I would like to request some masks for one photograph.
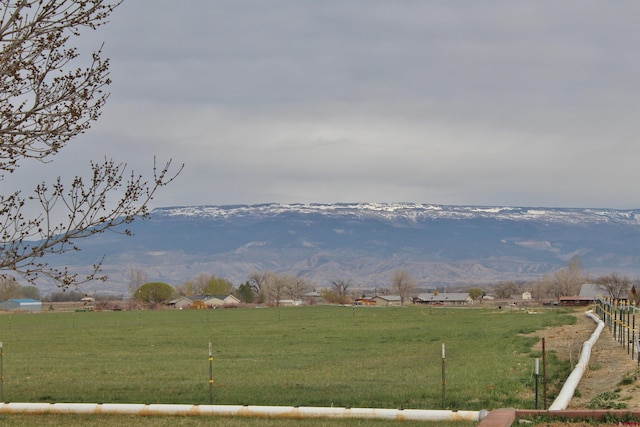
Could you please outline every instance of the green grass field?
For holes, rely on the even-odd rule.
[[[213,404],[277,405],[476,410],[503,407],[533,408],[534,397],[533,354],[530,347],[538,340],[525,334],[550,326],[576,322],[568,310],[549,310],[533,315],[504,310],[407,307],[401,308],[354,308],[330,306],[313,307],[166,311],[147,311],[10,314],[0,315],[0,340],[3,344],[3,372],[2,397],[3,401],[44,402],[177,403],[204,404],[210,403],[208,343],[213,347]],[[548,372],[551,383],[566,378],[569,371],[568,363],[556,360],[550,354]],[[441,343],[446,345],[446,393],[443,407]]]

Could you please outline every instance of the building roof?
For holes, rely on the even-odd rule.
[[[586,283],[581,286],[581,288],[579,293],[579,297],[585,297],[594,299],[600,296],[607,296],[608,294],[606,288],[601,285],[597,284],[590,283]]]
[[[193,301],[190,297],[184,296],[179,296],[181,297],[172,300],[167,303],[170,304],[174,304],[181,301],[185,300],[188,301],[193,302]]]
[[[401,297],[397,295],[377,295],[373,298],[378,298],[383,299],[387,301],[401,301]]]
[[[466,301],[469,297],[469,293],[437,293],[439,294],[431,293],[420,293],[417,298],[422,301],[427,302],[457,302]]]

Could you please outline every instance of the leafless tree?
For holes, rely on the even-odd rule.
[[[621,276],[616,273],[612,273],[612,274],[605,276],[598,277],[594,282],[602,286],[607,292],[609,297],[616,299],[620,299],[627,298],[631,287],[631,280],[626,276]]]
[[[578,256],[574,256],[568,263],[566,268],[563,268],[553,273],[553,275],[547,278],[549,289],[549,293],[559,299],[562,296],[576,295],[579,291],[579,287],[586,280],[586,276],[582,272],[582,262]]]
[[[88,130],[99,116],[109,94],[105,90],[109,82],[109,61],[101,57],[101,48],[93,53],[87,66],[75,67],[80,54],[71,42],[84,29],[94,29],[106,23],[109,15],[120,2],[60,0],[1,0],[0,22],[0,180],[27,162],[50,162],[75,137]],[[90,175],[85,178],[77,176],[66,184],[61,178],[37,185],[30,195],[24,195],[21,189],[3,189],[5,194],[0,195],[0,271],[6,278],[8,272],[13,272],[32,282],[39,276],[51,278],[64,287],[95,279],[105,279],[100,273],[100,259],[84,277],[65,268],[53,268],[43,259],[46,255],[78,250],[78,240],[109,230],[132,234],[124,227],[136,218],[148,216],[148,204],[158,189],[170,183],[180,171],[171,173],[171,160],[160,169],[154,164],[152,177],[146,178],[127,171],[126,165],[107,159],[90,163]]]
[[[180,295],[185,296],[199,295],[203,293],[207,285],[209,277],[206,273],[200,273],[195,279],[186,281],[175,288],[177,293]]]
[[[283,294],[289,283],[289,279],[286,275],[274,274],[270,274],[267,280],[268,294],[268,298],[269,302],[273,302],[277,306],[279,306],[280,301],[282,298]]]
[[[207,287],[210,276],[205,273],[201,273],[192,281],[193,291],[196,294],[200,294],[204,293],[204,292]]]
[[[336,296],[340,299],[348,295],[348,291],[353,285],[352,281],[347,279],[336,279],[331,282],[332,283],[332,287]]]
[[[391,288],[399,294],[401,301],[401,305],[403,305],[405,300],[409,297],[416,287],[416,282],[407,271],[403,270],[396,270],[393,274],[391,284]]]
[[[129,281],[128,288],[131,296],[134,296],[136,291],[144,284],[148,282],[148,277],[146,273],[140,268],[136,268],[132,267],[129,273]]]
[[[288,277],[286,288],[288,293],[290,297],[293,301],[297,301],[302,299],[303,294],[308,287],[306,280],[302,277],[290,276],[292,277]]]
[[[497,298],[502,299],[510,299],[512,295],[516,294],[520,291],[520,287],[516,283],[509,281],[505,281],[497,284],[494,289],[494,293]]]

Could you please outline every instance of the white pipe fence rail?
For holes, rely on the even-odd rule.
[[[421,410],[407,409],[359,408],[321,407],[269,406],[212,405],[164,404],[68,403],[13,403],[0,403],[0,414],[91,414],[132,415],[149,416],[153,415],[198,416],[257,417],[298,419],[307,418],[336,418],[383,419],[403,421],[428,421],[433,422],[456,421],[479,421],[488,413],[484,411]]]

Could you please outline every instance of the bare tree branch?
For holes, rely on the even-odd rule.
[[[80,57],[77,49],[71,45],[71,40],[79,35],[83,28],[94,29],[106,23],[109,15],[121,2],[56,0],[0,0],[0,150],[0,181],[6,172],[11,173],[31,158],[48,163],[73,138],[86,131],[99,116],[108,96],[104,89],[109,85],[109,60],[101,58],[101,49],[92,53],[89,66],[74,68],[73,64]],[[20,189],[0,196],[0,271],[16,273],[32,283],[39,275],[52,278],[64,287],[99,278],[101,261],[95,264],[91,273],[82,278],[66,269],[50,268],[42,257],[78,249],[78,240],[109,230],[130,234],[128,230],[119,228],[138,218],[149,217],[148,205],[158,189],[169,184],[181,171],[171,172],[171,160],[159,169],[154,159],[152,180],[128,171],[126,165],[106,159],[98,163],[91,163],[91,176],[87,179],[77,176],[67,185],[60,179],[40,184],[26,197]],[[31,216],[27,213],[35,206],[40,213]]]

